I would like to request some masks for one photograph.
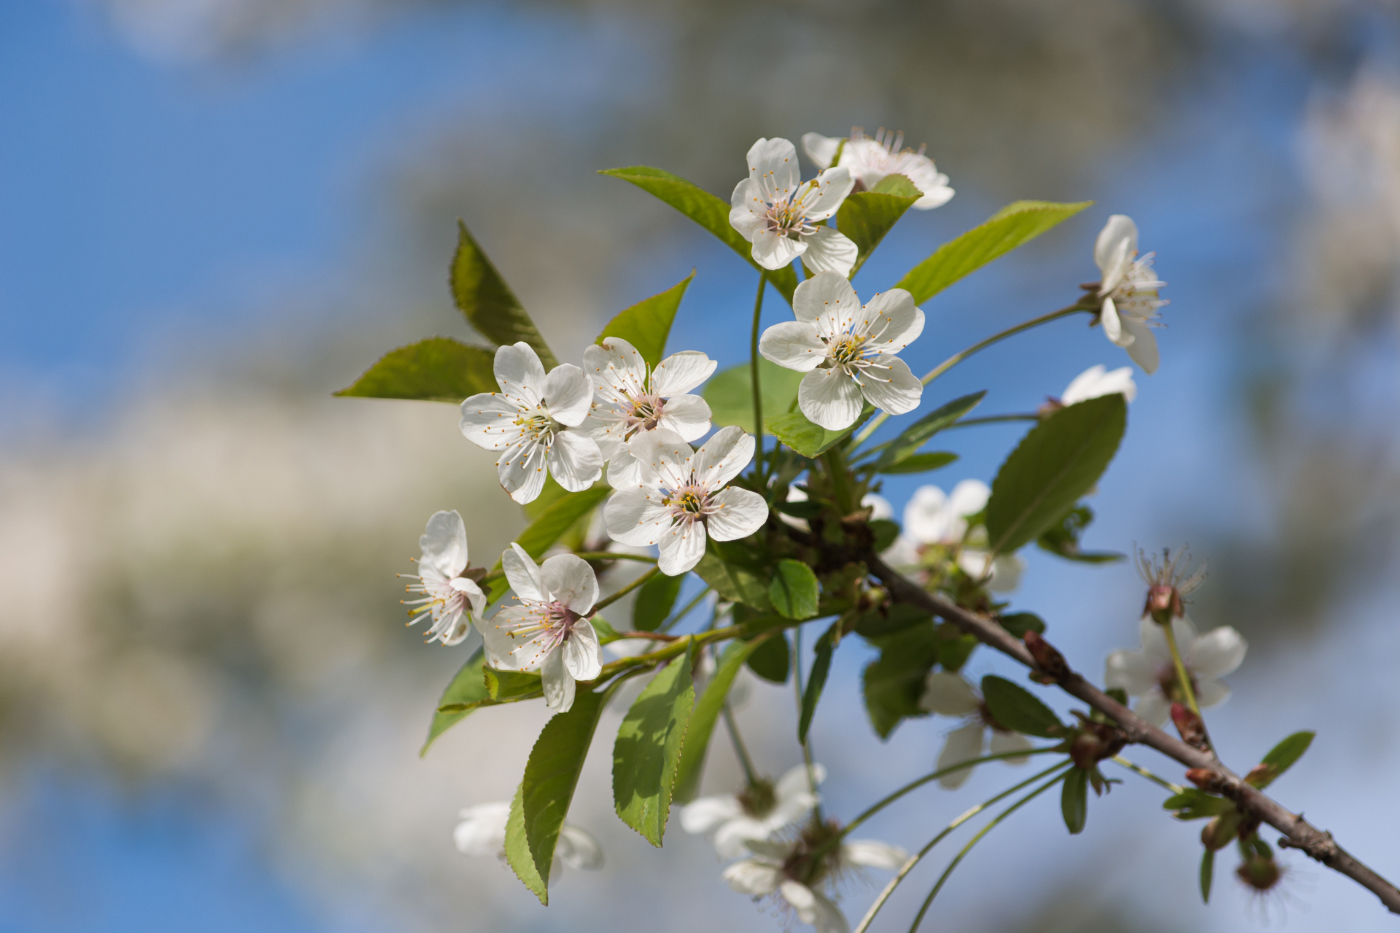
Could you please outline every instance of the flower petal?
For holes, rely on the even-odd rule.
[[[496,855],[503,849],[510,807],[510,802],[492,802],[462,809],[459,814],[461,820],[454,829],[454,842],[458,851],[465,855]]]
[[[814,916],[811,922],[815,929],[815,933],[850,933],[850,929],[845,917],[838,906],[820,892],[813,891],[813,908]]]
[[[1015,732],[992,729],[989,746],[990,754],[1003,754],[1011,752],[1027,751],[1033,748],[1033,743],[1025,736]],[[1006,763],[1014,765],[1024,764],[1030,759],[1026,756],[1003,759]]]
[[[1103,285],[1110,290],[1118,284],[1108,285],[1108,279],[1112,271],[1137,251],[1138,231],[1134,221],[1126,215],[1116,214],[1110,217],[1096,239],[1094,254],[1095,261],[1104,278]]]
[[[667,398],[688,393],[710,377],[717,367],[717,362],[698,351],[682,351],[663,358],[651,375],[651,393]]]
[[[1135,712],[1152,726],[1161,726],[1167,721],[1170,709],[1170,702],[1158,691],[1154,690],[1140,699],[1136,705]]]
[[[512,543],[511,548],[502,553],[502,565],[506,578],[515,594],[522,599],[534,602],[546,602],[550,600],[549,590],[544,581],[541,569],[526,551],[517,543]]]
[[[893,288],[885,292],[878,293],[865,305],[859,320],[863,327],[862,332],[869,335],[873,345],[880,347],[885,353],[895,353],[907,346],[920,336],[925,326],[925,314],[915,305],[912,295],[902,288]]]
[[[1148,325],[1131,317],[1124,315],[1121,322],[1126,335],[1131,338],[1131,343],[1124,344],[1131,359],[1135,362],[1149,375],[1154,374],[1159,365],[1159,352],[1155,335]]]
[[[977,479],[966,479],[958,483],[953,489],[949,497],[949,509],[955,516],[968,517],[977,514],[985,508],[990,498],[990,489],[986,483]]]
[[[1200,676],[1213,678],[1224,676],[1236,670],[1244,659],[1248,647],[1246,641],[1237,630],[1229,625],[1215,629],[1195,639],[1186,650],[1186,661],[1192,671]]]
[[[927,484],[917,489],[906,506],[903,515],[904,532],[916,543],[928,544],[954,543],[953,538],[961,539],[962,533],[961,528],[954,534],[951,527],[954,516],[948,506],[947,496],[939,486]]]
[[[1231,692],[1229,686],[1217,679],[1208,677],[1202,677],[1197,680],[1196,689],[1198,704],[1202,707],[1212,707],[1227,700]]]
[[[730,225],[747,240],[752,242],[765,225],[765,214],[768,205],[762,199],[762,190],[753,180],[746,178],[736,186],[731,196],[731,210],[729,216]]]
[[[831,322],[828,336],[845,330],[861,311],[861,305],[856,292],[844,275],[836,272],[820,272],[798,284],[793,297],[793,310],[798,321],[815,324],[824,320]]]
[[[615,489],[621,490],[642,484],[642,473],[640,464],[633,455],[629,447],[621,444],[608,462],[607,478],[610,485]]]
[[[658,422],[658,426],[673,431],[687,442],[695,440],[707,433],[711,426],[711,409],[701,396],[690,394],[681,394],[669,397],[662,410],[662,415]]]
[[[1060,401],[1066,406],[1090,399],[1117,393],[1123,394],[1128,402],[1135,400],[1137,388],[1133,380],[1131,367],[1122,367],[1106,373],[1106,367],[1100,364],[1089,368],[1075,378],[1061,394]]]
[[[662,573],[671,576],[677,576],[685,573],[694,568],[704,554],[707,536],[704,523],[699,521],[677,523],[667,532],[663,534],[658,542],[660,551],[658,565]]]
[[[720,429],[696,452],[693,461],[694,472],[699,481],[707,485],[712,492],[727,484],[735,477],[752,461],[755,450],[755,439],[737,426],[730,425]]]
[[[765,139],[760,137],[746,153],[750,176],[760,187],[764,200],[771,204],[779,200],[787,200],[796,190],[800,182],[800,169],[795,148],[789,140],[781,138]]]
[[[609,498],[604,509],[604,518],[609,536],[620,543],[636,546],[655,545],[672,524],[669,512],[661,503],[661,496],[656,490],[646,487],[633,487],[620,490]]]
[[[751,850],[758,854],[765,854],[760,843],[768,837],[770,831],[765,822],[741,814],[738,818],[729,821],[720,826],[714,834],[713,841],[716,851],[723,859],[737,858],[745,854],[746,849]]]
[[[537,499],[543,489],[548,451],[542,444],[534,444],[529,449],[528,456],[523,453],[521,447],[515,446],[505,449],[497,462],[498,478],[502,487],[508,492],[514,501],[524,504]]]
[[[424,533],[419,539],[423,562],[431,565],[449,579],[457,577],[468,565],[468,546],[465,526],[459,512],[453,511],[437,511],[429,520]]]
[[[1117,312],[1115,304],[1112,298],[1106,297],[1102,300],[1100,319],[1104,329],[1105,336],[1117,346],[1124,347],[1131,345],[1133,339],[1131,335],[1124,336],[1121,319]]]
[[[597,634],[590,622],[584,619],[575,625],[568,638],[561,647],[564,665],[569,674],[578,680],[589,681],[598,677],[602,668],[602,656]]]
[[[587,615],[598,600],[599,589],[594,570],[586,561],[572,554],[558,554],[545,560],[540,567],[540,579],[550,598],[559,602],[579,615]]]
[[[909,854],[902,848],[873,840],[852,840],[841,845],[841,852],[843,861],[867,867],[897,870],[908,860]]]
[[[592,836],[583,830],[568,824],[564,824],[557,841],[555,851],[556,859],[561,860],[571,868],[587,870],[597,870],[603,866],[603,854],[600,846]]]
[[[919,709],[946,716],[961,717],[977,711],[981,703],[981,699],[972,686],[961,674],[944,671],[930,672],[925,679],[924,690],[919,699]]]
[[[622,338],[609,336],[603,339],[601,344],[591,345],[584,350],[584,367],[588,376],[601,396],[614,404],[625,405],[628,399],[645,393],[647,371],[645,361],[638,350]]]
[[[1117,688],[1124,689],[1129,696],[1141,696],[1156,689],[1159,662],[1144,651],[1118,650],[1108,656],[1105,666],[1105,686],[1110,689]]]
[[[856,180],[848,168],[838,166],[822,170],[810,183],[810,189],[803,192],[802,202],[805,209],[806,220],[813,222],[819,222],[834,216],[853,188]]]
[[[763,357],[783,367],[801,372],[811,371],[823,362],[827,353],[826,345],[821,339],[814,325],[803,321],[785,321],[767,328],[760,339],[759,351]]]
[[[764,269],[775,270],[788,266],[793,260],[804,253],[807,248],[805,242],[765,229],[760,229],[753,234],[751,256]]]
[[[465,593],[471,605],[471,611],[478,616],[484,612],[486,607],[486,599],[485,595],[478,585],[470,579],[462,577],[457,577],[449,581],[449,585],[455,590]]]
[[[728,541],[746,537],[761,528],[767,520],[769,509],[763,496],[749,490],[729,487],[710,498],[718,510],[706,518],[708,535],[717,541]]]
[[[935,767],[941,770],[982,756],[985,728],[981,722],[975,720],[949,733]],[[973,769],[969,767],[954,771],[940,778],[939,783],[946,788],[952,789],[961,786],[969,777]]]
[[[493,367],[497,382],[504,394],[518,397],[532,407],[539,403],[546,381],[545,370],[535,350],[527,342],[521,341],[511,345],[504,345],[497,348]]]
[[[602,476],[603,458],[597,443],[581,431],[564,430],[556,433],[548,451],[549,472],[564,489],[571,492],[581,491],[588,488]]]
[[[842,369],[818,369],[807,373],[799,385],[798,407],[809,420],[828,430],[839,431],[854,425],[863,408],[864,399],[860,388]]]
[[[520,412],[519,404],[512,398],[499,393],[481,393],[467,398],[462,404],[459,426],[463,435],[474,444],[485,449],[498,450],[510,445],[521,433],[515,421]]]
[[[781,868],[766,861],[758,859],[746,859],[728,866],[722,874],[722,879],[736,892],[756,897],[768,895],[776,891],[782,880]]]
[[[583,422],[589,411],[593,398],[593,383],[581,368],[572,364],[565,363],[555,367],[545,379],[542,401],[553,418],[565,426],[576,427]]]
[[[824,169],[830,166],[842,142],[841,138],[827,137],[814,132],[807,132],[800,138],[806,154],[819,169]]]
[[[817,918],[816,896],[810,888],[794,880],[783,880],[779,887],[780,894],[794,910],[799,920],[807,924],[814,924]]]
[[[897,357],[885,356],[880,362],[860,371],[860,390],[866,400],[876,407],[893,415],[906,414],[919,406],[924,386],[919,378],[914,376],[907,363]]]
[[[567,712],[572,706],[576,691],[575,680],[565,667],[562,648],[556,647],[546,655],[540,668],[543,690],[547,706],[557,713]]]
[[[806,247],[802,255],[804,264],[814,273],[831,272],[845,277],[849,276],[859,256],[859,249],[853,241],[830,226],[819,225],[814,233],[803,235],[799,241]]]
[[[742,815],[743,809],[737,798],[733,794],[698,798],[682,808],[680,815],[682,829],[691,835],[712,833],[725,823]]]

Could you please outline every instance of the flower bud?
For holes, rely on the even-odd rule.
[[[1217,816],[1210,821],[1202,831],[1201,840],[1205,846],[1213,851],[1222,849],[1236,839],[1241,821],[1241,815],[1236,809]]]
[[[1149,588],[1143,613],[1150,615],[1157,624],[1164,626],[1169,625],[1173,618],[1185,615],[1182,597],[1174,585],[1156,584]]]
[[[1201,717],[1182,703],[1174,702],[1171,707],[1171,717],[1185,743],[1199,750],[1209,750],[1209,744]]]
[[[1071,670],[1062,654],[1041,637],[1039,633],[1033,630],[1027,630],[1023,636],[1023,641],[1038,668],[1048,676],[1056,680],[1067,676]]]
[[[1278,884],[1282,877],[1282,869],[1272,857],[1251,853],[1242,860],[1236,871],[1237,876],[1246,886],[1259,893],[1269,892]]]
[[[1213,770],[1202,768],[1192,768],[1185,772],[1186,778],[1203,790],[1212,793],[1220,793],[1224,786],[1223,780]]]

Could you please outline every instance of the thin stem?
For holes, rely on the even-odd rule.
[[[1189,674],[1186,669],[1178,648],[1173,629],[1173,625],[1170,623],[1161,627],[1164,632],[1166,641],[1172,657],[1179,685],[1182,690],[1188,705],[1197,718],[1201,717],[1200,711]]]
[[[665,632],[680,622],[709,594],[711,587],[705,586],[698,594],[677,613],[657,627],[656,631]]]
[[[922,377],[922,383],[926,385],[959,363],[980,351],[1001,341],[1024,331],[1078,312],[1094,310],[1080,303],[1072,305],[1026,321],[991,336],[953,355]],[[868,438],[889,415],[885,412],[881,412],[856,436],[855,443],[858,445]]]
[[[1011,422],[1040,421],[1040,416],[1033,413],[1026,414],[1012,414],[964,419],[955,422],[943,430],[949,430],[954,428],[996,423]]]
[[[848,515],[856,509],[856,503],[852,501],[852,492],[850,488],[848,473],[841,452],[834,446],[823,455],[823,459],[832,487],[837,506],[842,515]]]
[[[763,434],[764,429],[759,361],[760,318],[767,281],[765,272],[760,275],[753,316],[751,336],[751,359],[750,363],[756,445],[755,450],[755,465],[756,475],[762,484],[764,477]]]
[[[742,739],[727,698],[722,707],[722,714],[734,748],[736,755],[745,774],[747,785],[751,787],[757,783],[757,777],[755,769],[746,747]]]
[[[612,604],[646,583],[660,572],[660,567],[654,567],[614,593],[595,604],[593,611],[595,613]]]
[[[874,918],[899,884],[936,845],[959,827],[978,814],[1025,787],[1050,775],[1056,770],[1065,768],[1066,762],[1061,762],[1030,777],[969,809],[952,821],[904,864],[882,891],[862,919],[854,933],[865,933]]]
[[[1062,772],[1014,803],[992,820],[976,834],[969,841],[952,860],[928,895],[910,927],[910,933],[916,932],[932,902],[952,872],[976,844],[1015,811],[1064,779],[1066,774]]]
[[[799,625],[794,630],[792,657],[793,679],[797,714],[800,721],[803,709],[804,687],[803,689],[801,661],[802,629]],[[809,733],[802,741],[801,745],[809,790],[813,796],[817,798],[817,802],[814,806],[814,817],[818,823],[823,820],[815,775],[814,762]]]
[[[658,558],[646,555],[619,552],[601,551],[583,551],[575,552],[575,556],[590,561],[627,560],[657,564]]]
[[[1115,763],[1146,778],[1160,786],[1177,794],[1183,793],[1186,788],[1168,781],[1156,775],[1145,768],[1131,761],[1124,758],[1120,755],[1110,759]]]

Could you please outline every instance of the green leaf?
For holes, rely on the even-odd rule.
[[[637,631],[654,631],[668,617],[676,602],[686,575],[669,576],[659,573],[646,582],[638,591],[633,608],[633,629]]]
[[[1200,887],[1203,903],[1208,904],[1213,878],[1214,851],[1207,847],[1204,851],[1200,868]]]
[[[953,626],[945,624],[938,627],[941,640],[939,652],[939,665],[946,670],[956,672],[962,668],[979,643],[975,636],[963,634]]]
[[[485,660],[483,650],[478,648],[463,665],[449,683],[439,699],[438,707],[449,705],[462,705],[463,709],[446,712],[435,710],[427,738],[420,751],[420,757],[424,756],[437,737],[468,715],[483,701],[490,698],[483,671]]]
[[[600,345],[606,337],[618,337],[627,341],[640,352],[647,364],[654,369],[663,358],[669,332],[683,296],[695,274],[693,270],[690,275],[668,290],[646,299],[620,312],[603,330],[597,341]]]
[[[911,291],[916,303],[921,303],[970,273],[1045,232],[1092,204],[1088,202],[1060,204],[1048,202],[1018,201],[1000,210],[987,221],[939,247],[934,253],[907,273],[896,286]]]
[[[576,522],[585,517],[613,491],[606,482],[600,482],[589,488],[578,492],[566,493],[549,506],[516,538],[516,542],[533,558],[538,559]]]
[[[1044,703],[1019,685],[995,675],[986,675],[981,682],[983,697],[992,716],[1002,727],[1025,734],[1045,738],[1054,738],[1063,734],[1064,728],[1055,715]]]
[[[888,175],[878,183],[873,190],[849,194],[837,212],[837,229],[857,245],[860,254],[849,275],[852,279],[886,234],[923,193],[903,174]]]
[[[613,755],[613,788],[616,811],[621,819],[655,846],[660,847],[668,819],[680,756],[695,698],[692,676],[693,642],[689,651],[657,674],[640,694],[624,718],[618,733]]]
[[[1167,799],[1162,805],[1165,810],[1172,811],[1175,818],[1184,821],[1213,817],[1234,810],[1236,805],[1224,798],[1208,794],[1204,791],[1193,787],[1188,787]]]
[[[736,424],[750,434],[755,433],[753,417],[752,385],[750,367],[747,363],[721,371],[711,378],[702,395],[711,409],[712,423],[715,428]],[[761,358],[759,362],[760,387],[765,418],[781,413],[786,413],[794,406],[803,374],[783,367]]]
[[[548,896],[547,885],[536,868],[536,864],[530,850],[525,827],[522,798],[524,786],[523,782],[517,788],[508,817],[504,850],[507,862],[516,875],[540,900],[542,904],[548,904]]]
[[[929,715],[919,707],[928,674],[938,662],[942,639],[929,618],[891,634],[869,639],[881,649],[881,655],[865,668],[863,674],[863,695],[867,712],[873,727],[881,739],[887,739],[902,719]]]
[[[497,345],[507,345],[522,341],[534,348],[547,371],[558,364],[533,321],[463,224],[459,219],[459,241],[451,272],[451,284],[455,302],[470,324],[484,337]]]
[[[514,839],[507,823],[506,858],[517,874],[545,905],[549,902],[546,887],[539,881],[549,878],[558,839],[601,713],[612,690],[601,693],[580,690],[570,710],[553,716],[545,726],[531,751],[519,792],[521,819],[520,830]]]
[[[896,522],[886,519],[872,519],[867,523],[874,538],[872,549],[877,553],[881,553],[893,545],[899,534],[900,530],[899,526]]]
[[[494,352],[449,338],[433,337],[390,351],[372,366],[352,385],[333,394],[337,396],[427,400],[459,404],[467,397],[480,393],[499,391],[493,372]]]
[[[865,612],[856,620],[855,631],[864,638],[871,640],[894,634],[920,624],[929,623],[932,617],[929,613],[909,604],[900,603]]]
[[[922,454],[914,454],[894,465],[882,467],[877,464],[876,471],[885,474],[910,474],[927,472],[945,467],[959,459],[959,455],[951,452],[931,452]]]
[[[1116,393],[1067,406],[1044,419],[1029,432],[1002,465],[992,485],[986,520],[993,553],[1010,553],[1037,537],[1075,505],[1079,498],[1093,488],[1115,454],[1126,427],[1126,404],[1122,395]]]
[[[663,170],[646,166],[634,166],[599,171],[599,173],[628,181],[668,204],[714,235],[761,272],[766,273],[768,279],[790,304],[797,283],[796,274],[790,266],[777,270],[765,270],[752,260],[752,245],[739,234],[729,222],[730,204],[684,179]]]
[[[977,406],[986,394],[985,390],[954,399],[919,419],[886,445],[876,465],[877,471],[886,473],[907,471],[893,469],[912,459],[918,450],[936,434],[955,423]]]
[[[600,644],[607,644],[619,640],[623,637],[607,620],[595,615],[590,619],[590,623],[594,629]]]
[[[1259,789],[1265,788],[1291,767],[1308,749],[1315,736],[1314,731],[1300,731],[1289,736],[1280,742],[1263,757],[1261,767],[1252,771],[1246,779],[1253,786]]]
[[[790,673],[791,665],[789,645],[785,634],[780,633],[763,642],[747,659],[748,666],[757,675],[771,682],[781,684],[786,682]]]
[[[1120,561],[1126,559],[1126,555],[1113,552],[1087,552],[1080,549],[1080,537],[1093,520],[1094,514],[1089,506],[1081,504],[1072,509],[1039,536],[1036,543],[1042,549],[1068,560],[1093,564]]]
[[[829,674],[836,633],[841,622],[837,621],[817,641],[814,647],[814,658],[803,694],[798,731],[799,743],[805,743],[814,714]]]
[[[781,615],[788,619],[802,620],[814,617],[817,613],[820,590],[818,581],[813,571],[805,563],[790,559],[778,561],[768,592],[773,608]]]
[[[508,701],[534,698],[543,696],[542,681],[540,674],[533,672],[494,669],[488,666],[483,668],[484,680],[489,698],[498,701]]]
[[[1002,627],[1019,639],[1023,638],[1027,631],[1034,631],[1042,635],[1046,629],[1046,624],[1037,614],[1025,612],[1001,615],[998,620]]]
[[[725,561],[710,546],[693,571],[717,592],[724,601],[741,603],[760,610],[771,609],[767,583],[751,571]]]
[[[735,678],[750,656],[766,641],[782,636],[766,635],[748,642],[740,641],[732,642],[720,657],[715,673],[701,695],[691,715],[676,774],[673,799],[683,803],[693,799],[698,793],[709,742]]]
[[[850,426],[840,431],[829,431],[810,421],[799,411],[795,411],[771,417],[765,413],[765,426],[768,432],[790,448],[805,457],[814,459],[845,439],[874,414],[875,408],[867,403],[859,418]]]
[[[1087,816],[1088,771],[1074,766],[1066,773],[1062,789],[1061,805],[1063,818],[1070,833],[1077,834],[1083,831]]]

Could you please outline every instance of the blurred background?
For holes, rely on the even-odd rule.
[[[1396,656],[1400,262],[1400,16],[1384,0],[814,0],[782,2],[259,0],[19,0],[0,7],[0,930],[776,930],[781,923],[722,885],[712,849],[674,829],[658,854],[611,815],[607,747],[594,749],[570,818],[602,840],[606,869],[564,874],[546,910],[496,862],[458,856],[450,836],[459,807],[510,797],[545,712],[535,706],[471,718],[417,757],[437,695],[466,656],[403,628],[400,583],[428,514],[456,507],[467,517],[474,562],[489,564],[524,519],[492,480],[491,459],[459,437],[453,406],[330,398],[385,350],[433,334],[470,337],[445,283],[457,216],[465,219],[564,359],[573,358],[614,312],[698,270],[671,339],[731,365],[744,359],[753,271],[677,213],[596,169],[635,164],[664,166],[727,198],[754,138],[894,127],[934,157],[959,194],[943,209],[909,214],[856,281],[863,295],[887,286],[937,245],[1014,199],[1097,200],[1094,208],[930,301],[925,336],[906,354],[917,373],[984,335],[1067,303],[1093,278],[1092,239],[1110,212],[1134,216],[1168,286],[1160,372],[1139,378],[1129,435],[1098,493],[1086,546],[1120,551],[1188,542],[1212,572],[1192,611],[1201,626],[1236,625],[1252,644],[1229,701],[1207,717],[1228,761],[1243,768],[1294,729],[1318,729],[1313,751],[1274,789],[1383,874],[1400,877]],[[1068,838],[1053,799],[1029,808],[978,848],[934,907],[928,926],[971,931],[1223,931],[1283,922],[1292,930],[1380,930],[1394,925],[1370,894],[1291,853],[1282,896],[1250,898],[1222,854],[1210,908],[1196,894],[1199,824],[1174,824],[1159,810],[1162,792],[1138,780],[1093,803],[1085,835]],[[952,721],[911,720],[883,745],[868,730],[857,681],[869,651],[843,645],[812,732],[831,812],[844,817],[930,766]],[[1142,589],[1128,563],[1085,568],[1033,551],[1014,606],[1044,615],[1054,641],[1089,672],[1115,647],[1136,647]],[[993,349],[934,384],[930,402],[991,386],[983,413],[1030,410],[1091,364],[1127,365],[1127,356],[1076,318]],[[926,788],[869,829],[910,849],[1019,772],[986,766],[957,793]],[[756,684],[742,715],[761,766],[776,775],[797,762],[790,693]],[[946,435],[963,459],[930,479],[989,478],[1022,429],[1002,424]],[[932,857],[892,903],[879,926],[903,930],[944,859]],[[739,777],[718,741],[705,789],[725,792]],[[848,887],[847,912],[859,917],[884,877]],[[886,487],[898,510],[917,477]],[[1170,763],[1135,749],[1142,763],[1178,778]],[[984,651],[970,672],[1007,670]]]

